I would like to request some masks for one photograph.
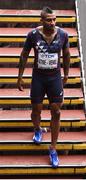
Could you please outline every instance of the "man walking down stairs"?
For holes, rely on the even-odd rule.
[[[19,65],[18,86],[18,87],[21,92],[23,89],[23,83],[24,85],[22,78],[28,57],[28,54],[33,47],[34,51],[34,55],[35,54],[33,70],[32,75],[31,92],[31,96],[32,110],[31,117],[34,127],[34,132],[33,141],[35,144],[39,144],[42,142],[42,138],[43,134],[42,129],[40,126],[41,117],[42,105],[45,94],[47,94],[47,97],[49,101],[51,114],[51,121],[50,125],[51,129],[51,144],[49,148],[50,165],[51,164],[53,168],[54,168],[58,167],[59,163],[59,159],[57,153],[56,148],[59,132],[60,126],[59,128],[60,120],[60,109],[62,105],[63,99],[63,87],[66,83],[68,78],[70,59],[69,47],[68,36],[62,29],[55,26],[56,20],[56,16],[55,14],[50,7],[44,7],[41,13],[41,20],[42,26],[40,26],[36,28],[28,34],[24,47],[21,53]],[[61,49],[63,53],[63,70],[64,72],[63,83],[61,78],[60,63],[60,59]]]
[[[77,17],[77,9],[75,0],[59,0],[54,3],[51,2],[51,0],[46,1],[44,0],[39,2],[39,0],[35,2],[34,0],[26,1],[25,2],[21,0],[21,4],[15,3],[14,8],[10,1],[10,3],[6,4],[6,0],[3,7],[1,2],[0,19],[0,63],[0,178],[13,179],[11,178],[22,179],[28,178],[35,179],[33,178],[54,179],[70,179],[74,178],[81,179],[86,178],[86,132],[85,128],[86,124],[85,111],[85,101],[84,84],[82,63],[81,54],[79,43],[79,37]],[[70,67],[67,81],[64,87],[64,99],[63,104],[61,108],[60,125],[60,131],[58,137],[58,141],[56,144],[56,150],[58,153],[59,160],[59,164],[57,168],[52,168],[48,154],[48,149],[51,143],[50,123],[50,119],[51,119],[49,102],[46,94],[43,101],[43,109],[41,115],[41,120],[40,125],[42,128],[43,135],[41,144],[39,145],[34,144],[33,139],[33,125],[31,119],[31,115],[32,109],[30,93],[31,84],[32,76],[32,72],[34,57],[34,53],[33,48],[30,52],[29,57],[27,57],[27,62],[25,70],[23,76],[24,87],[24,91],[19,91],[17,87],[20,54],[21,54],[23,46],[27,36],[28,32],[33,32],[33,29],[37,28],[40,24],[40,13],[43,6],[48,6],[55,11],[56,17],[56,26],[60,27],[68,36],[70,45],[69,49],[70,53]],[[61,77],[63,80],[64,74],[63,67],[63,55],[61,51],[60,65],[61,63]],[[33,90],[36,92],[36,89]]]

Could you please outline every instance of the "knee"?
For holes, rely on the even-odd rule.
[[[57,109],[53,110],[51,110],[51,114],[52,118],[57,119],[61,118],[60,117],[60,109],[55,110]]]
[[[61,118],[60,117],[60,107],[61,107],[59,103],[59,105],[54,103],[51,105],[51,114],[52,118],[57,119]]]

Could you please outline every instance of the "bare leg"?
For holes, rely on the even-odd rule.
[[[58,138],[60,126],[60,108],[62,104],[63,103],[56,104],[58,103],[52,103],[51,106],[51,121],[50,125],[51,129],[51,144],[50,148],[52,149],[56,149],[56,145]]]
[[[40,129],[40,124],[41,116],[42,104],[32,104],[32,110],[31,117],[34,127],[34,129]]]

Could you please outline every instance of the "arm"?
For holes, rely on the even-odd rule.
[[[22,79],[23,74],[26,64],[29,53],[32,47],[32,32],[31,32],[29,33],[28,34],[26,40],[24,44],[24,46],[20,56],[19,67],[18,79],[17,86],[18,84],[18,88],[21,92],[23,89],[23,85],[24,83]]]
[[[26,64],[29,52],[28,54],[28,51],[23,48],[22,52],[21,53],[19,64],[19,70],[18,79],[17,86],[18,84],[18,88],[21,92],[23,89],[23,85],[24,83],[22,79],[23,74]]]
[[[63,50],[63,70],[64,74],[63,83],[64,85],[67,81],[69,72],[70,62],[70,56],[69,47],[68,47],[64,49]]]

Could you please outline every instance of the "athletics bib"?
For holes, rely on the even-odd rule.
[[[41,69],[52,69],[57,68],[58,60],[58,54],[56,53],[40,53],[39,51],[38,56],[38,68]]]

